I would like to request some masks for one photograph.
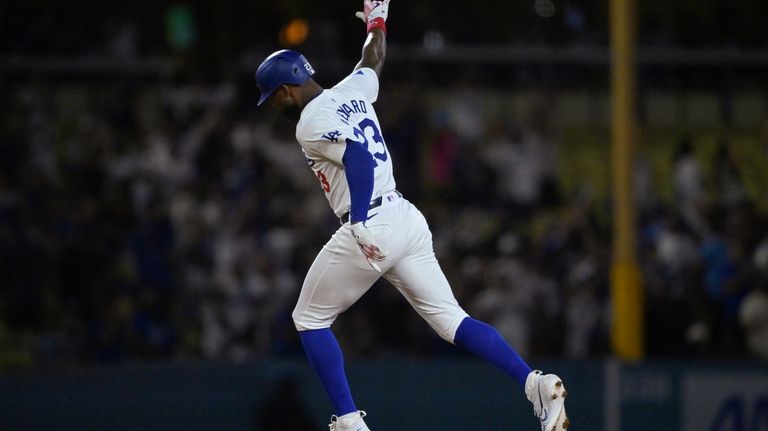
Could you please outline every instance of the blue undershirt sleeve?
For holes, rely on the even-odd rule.
[[[364,148],[361,143],[347,139],[347,145],[342,160],[345,169],[345,173],[348,184],[350,196],[350,222],[353,223],[367,220],[368,210],[373,192],[374,174],[374,169],[375,165],[371,153]]]

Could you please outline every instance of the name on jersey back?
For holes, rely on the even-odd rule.
[[[359,113],[367,113],[367,108],[365,102],[362,100],[352,100],[347,103],[344,103],[337,107],[336,113],[338,114],[341,120],[344,124],[349,125],[349,120],[352,114]]]

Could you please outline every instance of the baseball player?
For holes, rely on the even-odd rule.
[[[256,81],[261,94],[258,104],[269,102],[273,107],[297,121],[296,137],[308,162],[341,226],[321,250],[307,273],[292,317],[309,361],[319,377],[335,409],[329,428],[336,431],[370,431],[364,421],[365,412],[358,409],[352,397],[345,373],[342,351],[330,327],[337,317],[361,297],[382,276],[397,289],[424,320],[445,340],[465,348],[508,373],[522,386],[540,421],[542,431],[563,430],[569,426],[564,407],[565,389],[559,376],[533,371],[493,327],[470,317],[458,304],[433,252],[431,232],[421,212],[397,191],[391,159],[374,107],[379,89],[378,76],[384,64],[389,0],[364,0],[364,11],[355,13],[367,25],[367,35],[362,50],[362,58],[349,75],[331,89],[324,89],[311,78],[315,71],[304,56],[293,50],[277,51],[265,59],[256,71]]]

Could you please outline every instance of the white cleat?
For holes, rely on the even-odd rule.
[[[542,375],[541,371],[536,370],[531,372],[527,377],[525,387],[525,392],[528,399],[533,405],[535,415],[540,419],[542,431],[562,431],[568,428],[570,424],[566,414],[564,404],[567,393],[561,379],[557,375],[551,374]]]
[[[370,431],[363,419],[367,413],[361,410],[360,411],[349,413],[340,417],[333,415],[331,418],[331,422],[329,425],[329,431]]]

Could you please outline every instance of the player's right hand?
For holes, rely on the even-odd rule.
[[[370,265],[379,272],[382,272],[375,262],[381,261],[386,257],[387,252],[382,250],[375,244],[375,240],[371,232],[367,228],[363,222],[357,222],[350,225],[352,234]]]
[[[363,22],[367,24],[380,17],[384,22],[387,19],[388,13],[389,0],[364,0],[363,5],[363,11],[359,11],[355,13],[356,17],[360,18]]]

